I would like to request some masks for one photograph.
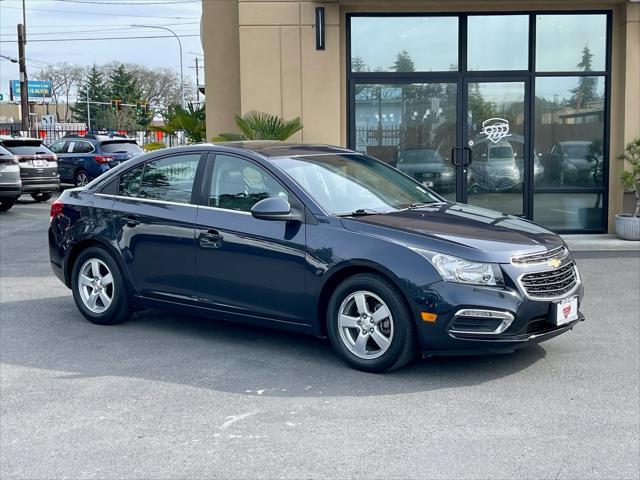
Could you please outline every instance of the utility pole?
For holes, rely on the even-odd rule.
[[[89,93],[89,85],[87,82],[86,91],[86,97],[87,117],[87,122],[88,132],[92,131],[91,130],[90,104]]]
[[[20,97],[22,121],[22,129],[28,131],[30,127],[30,120],[28,100],[28,81],[26,68],[25,49],[25,33],[23,24],[18,24],[17,27],[19,62],[20,80]]]
[[[196,83],[196,87],[197,101],[199,107],[200,101],[199,80],[199,61],[198,57],[195,57],[195,63]]]

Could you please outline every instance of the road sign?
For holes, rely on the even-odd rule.
[[[54,115],[42,115],[41,122],[42,125],[44,126],[48,125],[52,125],[56,123],[56,119]]]

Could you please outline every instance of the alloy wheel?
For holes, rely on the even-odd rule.
[[[86,173],[84,172],[79,172],[76,176],[76,186],[81,187],[85,186],[89,183],[89,179]]]
[[[84,263],[81,268],[78,277],[78,289],[83,303],[91,312],[99,314],[105,312],[113,302],[114,290],[113,276],[106,264],[102,261],[96,258],[91,258]]]
[[[368,360],[378,358],[386,353],[391,344],[394,331],[394,324],[390,309],[380,297],[369,291],[360,290],[352,293],[345,298],[339,309],[338,324],[340,339],[348,350],[359,358]]]

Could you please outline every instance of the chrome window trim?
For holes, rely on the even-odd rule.
[[[477,308],[466,308],[457,311],[453,316],[452,323],[459,317],[489,318],[492,319],[502,319],[502,321],[496,329],[490,332],[469,331],[465,330],[449,329],[449,332],[456,334],[485,335],[493,335],[500,334],[507,330],[511,325],[515,318],[513,314],[507,311],[503,311]],[[474,315],[469,312],[481,312],[490,314],[489,316],[479,315]]]
[[[517,283],[518,287],[523,295],[529,300],[536,301],[544,301],[549,302],[558,301],[566,298],[573,295],[577,290],[581,284],[581,280],[579,272],[576,264],[572,261],[570,264],[573,268],[576,278],[576,282],[573,288],[569,291],[561,295],[552,297],[545,297],[533,296],[529,295],[527,291],[522,282],[522,279],[525,275],[533,273],[538,273],[551,272],[556,269],[549,269],[532,272],[526,272],[519,275],[517,279]]]
[[[249,212],[240,210],[228,209],[217,207],[210,206],[206,205],[199,205],[199,207],[216,211],[218,211],[230,213],[234,213],[246,215],[252,215],[250,211]],[[272,198],[274,197],[270,197],[268,198]]]
[[[552,259],[564,260],[569,254],[569,249],[564,245],[560,245],[562,246],[543,252],[512,256],[510,260],[511,264],[518,267],[524,267],[545,264]],[[543,259],[536,261],[528,262],[526,258],[538,257],[536,256],[546,255]]]
[[[130,196],[115,195],[111,194],[95,193],[95,195],[103,197],[124,200],[131,200],[152,203],[170,205],[180,206],[195,207],[200,206],[195,204],[189,203],[183,203],[152,199]]]

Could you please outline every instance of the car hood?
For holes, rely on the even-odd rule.
[[[393,242],[477,261],[508,263],[512,256],[544,251],[564,244],[559,236],[544,228],[526,220],[479,207],[451,202],[445,202],[418,209],[401,211],[384,214],[342,218],[345,228],[352,231],[384,238]]]

